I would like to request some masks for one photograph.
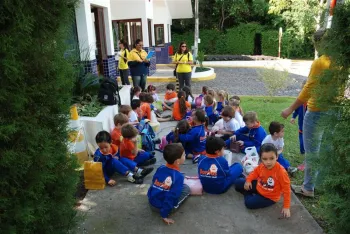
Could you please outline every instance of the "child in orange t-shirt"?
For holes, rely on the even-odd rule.
[[[155,101],[150,93],[141,93],[139,97],[140,97],[141,105],[140,110],[141,108],[142,115],[142,119],[146,119],[151,120],[151,113],[152,109],[151,108],[151,104]]]
[[[179,91],[178,96],[177,94],[178,99],[174,104],[172,113],[173,117],[174,120],[178,121],[182,120],[191,109],[191,104],[185,99],[186,93],[183,91]]]
[[[121,129],[123,125],[129,122],[128,116],[122,113],[120,113],[114,116],[114,121],[115,127],[111,133],[112,141],[112,143],[118,146],[119,149],[122,139]]]
[[[162,104],[163,108],[163,110],[172,110],[172,108],[174,104],[178,98],[177,97],[177,93],[175,91],[175,85],[173,84],[168,84],[166,87],[167,90],[165,96],[164,95],[164,100]]]
[[[138,132],[136,128],[130,124],[126,124],[122,126],[121,131],[123,138],[123,139],[120,146],[120,160],[123,162],[124,159],[129,159],[137,163],[138,166],[147,166],[155,163],[156,162],[156,158],[155,158],[153,153],[147,152],[141,149],[137,149],[137,138]]]
[[[246,179],[242,178],[235,181],[236,190],[244,194],[245,204],[248,209],[255,209],[267,207],[272,205],[279,201],[281,194],[283,194],[284,200],[283,208],[281,213],[286,218],[290,217],[290,205],[291,197],[290,180],[286,171],[277,161],[278,156],[276,147],[270,143],[266,143],[261,146],[260,151],[260,159],[262,162]]]

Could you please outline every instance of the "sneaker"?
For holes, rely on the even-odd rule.
[[[302,186],[292,185],[291,186],[291,187],[293,191],[295,194],[299,194],[307,197],[312,197],[313,199],[314,195],[314,191],[309,191],[305,190],[303,184]]]
[[[151,173],[154,169],[153,167],[149,167],[151,168],[147,168],[143,169],[141,173],[136,175],[140,176],[142,178],[146,177],[147,175]]]
[[[132,183],[138,184],[142,184],[143,182],[143,178],[140,177],[134,174],[133,176],[128,176],[128,181]]]
[[[152,157],[154,158],[149,159],[144,162],[140,164],[137,165],[141,167],[142,167],[151,165],[156,163],[156,161],[157,161],[155,157]]]
[[[287,170],[288,174],[293,177],[298,170],[297,168],[293,167],[290,166]]]
[[[161,143],[161,139],[160,138],[156,138],[154,139],[153,140],[154,144],[160,144]]]
[[[192,159],[193,163],[194,164],[198,163],[199,157],[201,155],[194,155]]]

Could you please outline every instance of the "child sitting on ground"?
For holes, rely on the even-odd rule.
[[[242,175],[243,169],[239,163],[235,163],[229,167],[228,162],[224,157],[225,143],[223,139],[217,137],[211,136],[206,139],[206,155],[200,155],[198,162],[198,172],[200,180],[203,186],[203,190],[208,193],[215,194],[220,194],[226,192],[229,188],[235,181],[238,177]]]
[[[141,119],[142,114],[141,113],[141,107],[140,109],[141,103],[139,99],[135,99],[131,101],[131,106],[132,110],[130,114],[129,119],[130,123],[134,125],[137,125]],[[140,114],[140,118],[139,116]]]
[[[134,86],[136,87],[132,87],[131,90],[131,95],[132,99],[130,100],[139,99],[139,96],[141,92],[141,88],[138,86]]]
[[[154,101],[152,95],[149,93],[141,93],[140,95],[141,107],[142,119],[146,119],[151,120],[151,112],[152,110],[151,105]]]
[[[163,110],[172,110],[172,108],[177,99],[177,93],[175,91],[175,85],[173,84],[168,84],[166,87],[166,92],[163,103]]]
[[[179,165],[183,164],[185,160],[185,155],[184,148],[179,143],[173,143],[165,146],[163,156],[166,162],[167,162],[165,166],[160,166],[157,170],[153,177],[152,182],[147,194],[149,202],[152,208],[160,212],[161,217],[166,224],[173,224],[175,221],[169,218],[168,218],[170,214],[173,209],[177,209],[180,205],[190,194],[190,189],[188,185],[184,184],[184,175],[180,171]]]
[[[158,121],[161,122],[170,121],[174,120],[179,121],[185,118],[186,118],[186,116],[190,115],[191,108],[191,104],[185,100],[185,92],[183,91],[179,91],[179,92],[177,95],[178,98],[176,102],[174,103],[172,111],[172,116],[171,116],[167,118],[158,118]]]
[[[240,106],[240,100],[238,96],[234,96],[229,99],[229,105],[234,108],[235,112],[235,118],[238,122],[241,128],[245,126],[245,124],[243,120],[243,112]]]
[[[154,100],[154,102],[158,102],[160,100],[156,92],[156,87],[152,85],[149,85],[147,88],[147,92],[151,94]]]
[[[188,122],[187,120],[182,120],[178,122],[174,130],[169,133],[166,137],[166,141],[169,143],[178,143],[179,141],[179,134],[185,134],[189,131],[191,127]],[[183,144],[184,148],[186,147]]]
[[[290,217],[290,206],[291,196],[290,181],[286,171],[277,161],[277,148],[272,144],[268,143],[261,146],[260,154],[260,159],[262,162],[246,179],[242,178],[236,180],[235,183],[236,190],[244,195],[245,204],[248,209],[255,209],[267,207],[272,205],[279,201],[281,194],[283,194],[284,200],[282,214],[286,218]]]
[[[115,127],[111,133],[112,143],[120,148],[120,146],[122,139],[121,129],[123,125],[129,122],[129,121],[128,117],[124,114],[122,113],[120,113],[114,116],[114,121]]]
[[[187,101],[192,105],[194,101],[194,97],[191,91],[191,88],[187,86],[184,86],[182,89],[182,91],[184,91],[186,96],[185,99]]]
[[[123,162],[119,160],[117,155],[118,149],[117,145],[112,144],[112,139],[110,134],[106,131],[102,131],[97,134],[95,139],[97,144],[99,148],[96,151],[94,155],[94,162],[102,162],[102,168],[105,180],[108,185],[113,186],[116,184],[116,181],[109,178],[116,172],[122,175],[126,176],[128,181],[132,183],[141,184],[143,183],[143,177],[144,177],[153,171],[153,168],[142,169],[137,167],[136,163],[128,159],[124,159]]]
[[[137,163],[138,166],[147,166],[155,163],[156,159],[153,154],[137,148],[137,138],[138,132],[136,128],[130,124],[126,124],[122,126],[121,131],[123,138],[123,139],[120,146],[120,159],[123,163],[123,160],[128,159],[133,161]]]
[[[289,174],[292,175],[296,172],[297,172],[297,168],[293,167],[291,167],[289,161],[283,157],[283,153],[282,155],[284,144],[284,138],[283,140],[284,134],[284,125],[278,122],[272,121],[269,126],[269,131],[270,135],[267,135],[262,142],[262,144],[269,143],[273,144],[277,149],[278,151],[278,157],[277,162],[286,169]]]
[[[195,98],[195,108],[203,108],[203,110],[205,106],[204,101],[204,96],[206,96],[208,91],[208,87],[207,86],[203,86],[202,88],[202,92],[199,96]]]
[[[213,97],[209,94],[204,97],[205,107],[205,111],[207,116],[209,120],[209,125],[212,125],[216,123],[218,119],[218,116],[215,110]]]
[[[120,113],[124,114],[128,117],[130,117],[129,115],[131,114],[132,108],[128,105],[120,105],[118,109],[118,113]]]
[[[223,109],[227,104],[228,106],[228,94],[223,90],[221,90],[217,93],[218,99],[216,110],[218,113],[220,115]]]
[[[230,106],[225,106],[223,109],[221,116],[222,116],[223,124],[223,129],[219,129],[217,132],[217,134],[221,134],[224,136],[220,137],[224,140],[226,140],[230,138],[234,133],[236,131],[241,128],[240,127],[240,126],[236,119],[234,117],[235,113],[232,107]]]
[[[206,133],[205,125],[206,119],[204,110],[198,109],[192,113],[192,117],[193,125],[191,129],[185,134],[179,134],[179,139],[182,144],[186,146],[185,150],[187,157],[188,158],[192,158],[193,162],[193,163],[197,163],[198,161],[199,156],[205,152]]]
[[[262,142],[266,136],[267,135],[264,129],[260,124],[258,120],[256,112],[250,111],[244,115],[243,120],[244,121],[246,126],[239,129],[238,129],[230,139],[226,141],[227,148],[231,147],[230,146],[230,141],[237,141],[240,145],[242,149],[242,153],[248,147],[256,146],[257,152],[259,152]]]

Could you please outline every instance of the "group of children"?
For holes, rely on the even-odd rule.
[[[158,121],[174,120],[179,121],[175,129],[166,136],[167,144],[163,150],[163,156],[167,164],[157,169],[148,192],[149,201],[152,208],[159,211],[165,223],[175,223],[169,216],[172,210],[177,208],[190,194],[190,188],[184,184],[184,176],[180,171],[179,167],[186,159],[192,159],[192,163],[198,163],[198,176],[205,192],[213,194],[220,194],[225,192],[234,184],[236,189],[244,195],[246,207],[252,209],[270,206],[277,202],[283,193],[284,203],[282,212],[285,217],[290,217],[290,181],[287,173],[293,175],[297,169],[291,166],[287,159],[283,157],[284,137],[284,125],[278,122],[271,122],[269,128],[269,135],[267,135],[255,112],[251,111],[244,113],[240,105],[240,99],[237,95],[229,98],[225,91],[214,92],[214,90],[203,87],[202,92],[198,97],[194,98],[189,87],[185,87],[176,94],[174,84],[168,84],[164,99],[161,103],[161,110],[155,108],[154,101],[160,101],[154,86],[149,86],[148,91],[144,93],[137,87],[133,88],[131,106],[123,105],[119,107],[119,113],[114,117],[115,129],[110,133],[103,131],[97,134],[96,141],[99,147],[96,151],[94,160],[102,162],[106,183],[113,186],[116,182],[108,177],[116,172],[126,176],[131,183],[142,183],[145,176],[152,172],[153,167],[143,168],[156,162],[153,152],[146,152],[137,148],[137,138],[138,132],[135,126],[143,119],[151,119],[151,111],[157,111],[159,115]],[[231,142],[236,142],[243,153],[247,147],[254,146],[259,153],[261,163],[246,178],[243,174],[243,166],[238,162],[230,166],[224,156],[224,150],[229,149]],[[171,110],[173,114],[169,117],[161,116],[162,110]]]

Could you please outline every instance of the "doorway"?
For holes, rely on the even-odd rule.
[[[104,15],[103,8],[97,7],[91,7],[91,12],[93,13],[94,17],[95,38],[96,40],[96,52],[95,50],[96,55],[98,72],[99,75],[103,75],[104,73],[103,61],[108,59],[107,53],[105,28]]]
[[[262,34],[260,33],[256,33],[254,39],[254,55],[262,55]]]

